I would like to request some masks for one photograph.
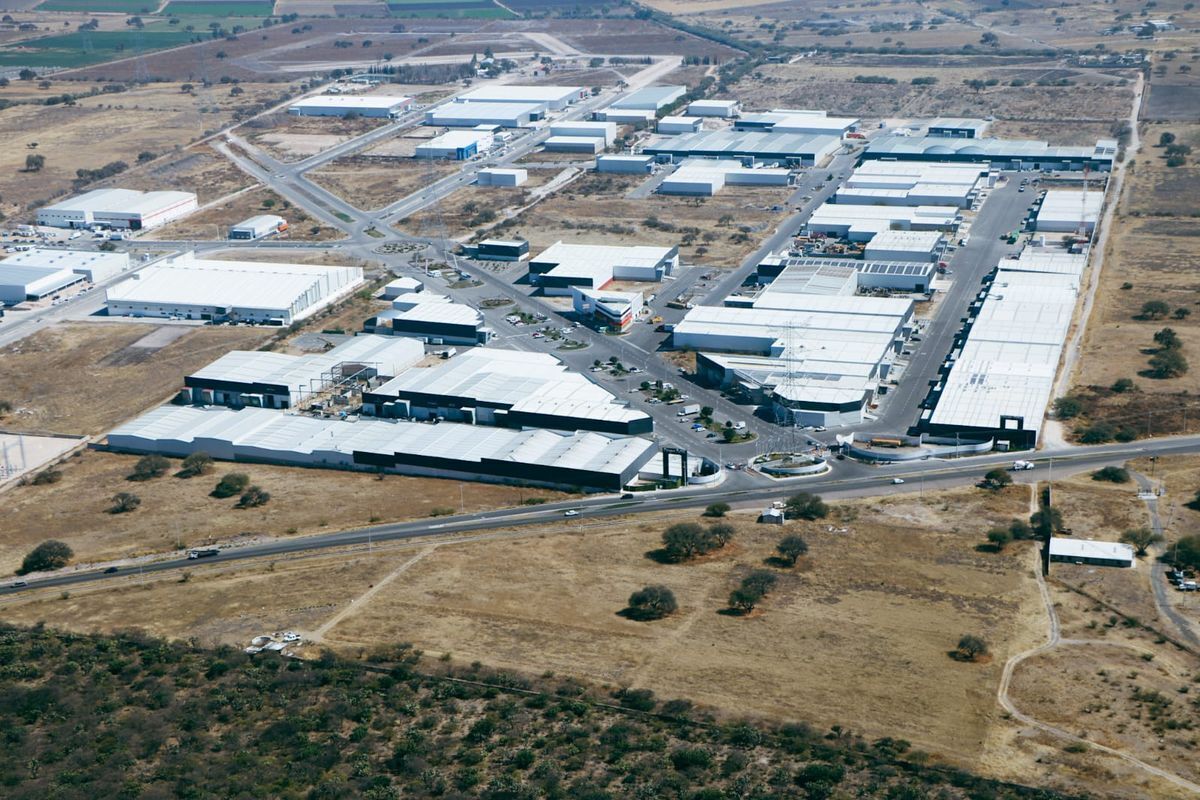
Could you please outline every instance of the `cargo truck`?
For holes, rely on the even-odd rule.
[[[699,404],[688,404],[681,407],[677,412],[677,416],[682,417],[700,413],[701,407]]]
[[[187,556],[188,559],[196,559],[218,555],[220,551],[216,548],[207,548],[205,549],[193,549],[188,551]]]

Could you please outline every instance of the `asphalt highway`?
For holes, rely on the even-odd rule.
[[[540,506],[535,509],[521,507],[442,518],[376,526],[305,537],[282,539],[223,550],[218,555],[201,559],[175,558],[124,568],[113,574],[97,569],[68,572],[28,581],[23,587],[10,583],[0,588],[0,597],[42,589],[55,589],[127,577],[132,573],[153,573],[204,565],[283,557],[304,552],[353,546],[559,522],[582,522],[593,519],[701,507],[719,501],[750,507],[784,498],[799,491],[812,492],[831,499],[944,489],[977,483],[988,469],[1011,463],[1013,455],[999,453],[950,461],[934,460],[883,467],[870,467],[849,461],[835,462],[833,470],[825,476],[774,481],[768,486],[750,487],[731,479],[720,489],[684,489],[623,498],[608,495]],[[1200,435],[1137,442],[1043,451],[1035,456],[1021,455],[1036,464],[1036,469],[1011,473],[1017,482],[1044,481],[1140,457],[1188,454],[1200,451]],[[578,511],[569,517],[564,514],[571,509]]]

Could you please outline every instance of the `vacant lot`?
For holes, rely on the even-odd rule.
[[[1143,125],[1143,149],[1131,165],[1121,200],[1096,302],[1084,340],[1081,366],[1075,378],[1076,391],[1090,400],[1077,429],[1098,421],[1129,428],[1139,435],[1192,429],[1196,420],[1191,404],[1200,384],[1194,369],[1174,378],[1154,378],[1149,371],[1149,360],[1158,348],[1153,336],[1167,326],[1179,336],[1185,358],[1194,362],[1200,358],[1200,330],[1194,320],[1199,283],[1193,266],[1200,256],[1200,241],[1193,216],[1199,212],[1189,199],[1200,195],[1200,169],[1192,156],[1182,166],[1167,167],[1163,148],[1156,146],[1164,132],[1174,133],[1179,142],[1200,148],[1200,125]],[[1142,314],[1143,303],[1160,300],[1168,305],[1168,313],[1161,318]],[[1107,389],[1122,377],[1135,380],[1138,392],[1113,393]]]
[[[503,219],[505,214],[530,202],[535,195],[534,190],[552,180],[558,174],[549,170],[531,170],[527,182],[521,186],[513,188],[473,185],[456,190],[433,206],[406,217],[395,226],[401,231],[414,234],[437,235],[444,229],[445,234],[457,238],[467,236],[499,219]],[[546,202],[554,202],[556,196],[552,195]]]
[[[163,156],[229,121],[236,106],[269,94],[263,88],[244,84],[245,95],[231,98],[227,87],[195,90],[195,94],[181,92],[178,85],[151,84],[146,87],[81,99],[73,106],[16,105],[0,111],[0,134],[12,144],[0,154],[0,197],[25,204],[47,200],[71,191],[78,169],[96,169],[121,160],[132,169],[120,179],[127,183],[141,171],[136,168],[139,157]],[[35,154],[46,159],[43,168],[36,172],[25,172],[26,156]],[[19,99],[29,89],[11,86],[0,89],[0,99],[11,95]],[[58,91],[81,92],[79,84],[57,82],[46,94]],[[157,170],[162,162],[156,160],[142,169]],[[160,185],[153,188],[184,188]]]
[[[791,191],[782,187],[727,187],[712,198],[691,198],[653,195],[645,199],[627,199],[625,194],[645,180],[645,176],[603,175],[589,173],[497,228],[494,232],[529,239],[533,252],[559,241],[586,243],[680,245],[683,261],[733,268],[784,218],[787,210],[771,211],[772,207],[784,204]]]
[[[157,326],[134,323],[74,323],[57,325],[0,350],[0,392],[16,409],[3,423],[8,430],[43,430],[67,433],[98,434],[170,397],[182,385],[183,376],[233,349],[254,349],[269,337],[267,329],[236,327],[199,327],[161,347],[138,345],[141,340],[158,330]]]
[[[965,57],[930,60],[929,64],[884,63],[890,61],[863,56],[853,59],[861,63],[825,63],[812,58],[793,64],[764,65],[730,89],[728,96],[738,98],[748,110],[781,107],[823,109],[875,119],[886,117],[961,116],[984,117],[994,115],[1013,120],[1048,122],[1067,120],[1112,123],[1127,116],[1133,94],[1122,78],[1094,72],[1061,70],[1055,62],[1006,68]],[[964,80],[998,80],[997,85],[976,90],[964,88]],[[1071,80],[1070,86],[1039,86],[1037,81],[1050,78]],[[912,85],[913,78],[937,78],[934,85]],[[864,82],[855,79],[861,77],[873,80],[896,79],[896,84]],[[1057,142],[1067,131],[1060,131],[1052,140]]]
[[[281,111],[258,118],[247,123],[242,132],[250,141],[285,163],[301,160],[388,123],[388,119],[359,117],[355,119],[345,119],[337,117],[298,117]]]
[[[458,170],[460,163],[424,159],[353,156],[336,160],[318,170],[307,173],[307,177],[361,209],[377,209],[395,202],[429,184]]]
[[[259,186],[231,196],[219,204],[204,209],[181,220],[155,230],[143,238],[147,240],[219,240],[228,238],[229,228],[255,215],[269,213],[281,215],[290,226],[283,234],[272,237],[273,240],[309,241],[324,241],[343,238],[343,232],[314,219],[305,212],[264,187]]]
[[[123,174],[112,183],[125,187],[146,191],[161,190],[175,190],[195,192],[201,206],[226,197],[238,191],[250,188],[254,182],[227,159],[204,145],[199,145],[154,161]]]
[[[265,537],[313,534],[380,523],[429,517],[435,509],[470,512],[517,505],[532,497],[556,500],[568,497],[563,493],[493,485],[396,476],[380,479],[374,474],[261,465],[217,463],[211,475],[186,479],[171,477],[179,468],[177,459],[166,476],[141,483],[127,480],[138,456],[89,451],[61,465],[62,480],[54,485],[16,487],[5,494],[8,523],[0,537],[0,574],[12,572],[28,550],[52,531],[74,548],[77,562],[98,562],[166,552],[207,543],[247,542]],[[236,509],[237,498],[219,499],[208,496],[221,475],[240,470],[272,495],[269,504],[255,509]],[[133,492],[142,499],[137,511],[116,515],[106,512],[118,492]],[[318,494],[322,499],[318,505],[310,501]]]

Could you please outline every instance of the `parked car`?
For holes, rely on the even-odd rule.
[[[114,566],[110,566],[110,567],[104,570],[104,574],[112,574],[118,572],[118,567]]]
[[[578,516],[580,512],[576,509],[569,509],[564,512],[564,516],[569,517]]]
[[[893,478],[891,482],[893,485],[897,485],[905,483],[904,479],[899,478],[897,477],[898,478]]]

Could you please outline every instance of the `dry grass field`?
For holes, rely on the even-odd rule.
[[[38,430],[82,434],[98,434],[170,397],[182,384],[183,376],[229,351],[255,348],[268,339],[271,329],[238,327],[196,327],[162,347],[139,346],[139,342],[161,329],[157,326],[137,323],[96,323],[61,323],[0,350],[0,392],[16,409],[3,423],[8,430]]]
[[[515,188],[472,185],[459,189],[442,199],[439,203],[400,220],[394,227],[403,232],[415,235],[438,235],[443,226],[446,235],[455,238],[466,237],[489,225],[488,218],[503,219],[505,214],[526,205],[535,197],[534,190],[552,180],[557,173],[551,170],[530,170],[528,180],[521,186]],[[554,203],[558,195],[552,193],[544,202]]]
[[[0,135],[11,143],[0,156],[0,197],[22,205],[47,200],[71,190],[78,169],[96,169],[115,161],[123,161],[134,168],[141,153],[163,156],[230,121],[233,110],[257,99],[280,92],[278,86],[243,84],[245,95],[230,98],[228,87],[198,88],[191,94],[180,91],[179,84],[151,84],[123,92],[79,99],[77,106],[16,105],[0,111]],[[45,157],[45,167],[37,172],[24,172],[26,156],[34,153]],[[12,85],[0,89],[0,98],[18,98],[29,89]],[[45,93],[81,91],[75,83],[56,83]],[[128,178],[157,167],[158,161],[129,171]]]
[[[681,258],[687,262],[720,267],[735,267],[786,215],[786,210],[772,211],[772,206],[785,204],[791,190],[780,187],[727,187],[714,197],[701,198],[655,195],[640,200],[625,198],[626,193],[646,179],[641,176],[588,174],[497,228],[495,232],[528,239],[534,252],[559,241],[586,243],[605,242],[615,244],[681,245]]]
[[[152,231],[140,238],[147,240],[216,240],[228,238],[228,228],[252,216],[269,213],[280,215],[287,220],[289,227],[283,234],[275,236],[272,240],[311,241],[325,241],[343,238],[344,233],[311,217],[304,211],[263,186],[258,186],[227,197],[225,201],[203,209],[182,219]]]
[[[1174,132],[1179,141],[1200,149],[1200,126],[1186,124],[1142,125],[1143,148],[1132,163],[1115,220],[1097,299],[1086,333],[1074,391],[1091,399],[1090,410],[1079,423],[1102,421],[1134,429],[1140,435],[1193,429],[1200,409],[1193,409],[1193,396],[1200,390],[1200,374],[1193,369],[1178,378],[1160,379],[1148,376],[1148,360],[1155,350],[1154,332],[1168,326],[1182,339],[1184,356],[1194,362],[1200,358],[1200,328],[1197,324],[1196,294],[1200,286],[1193,267],[1200,255],[1195,216],[1200,214],[1200,169],[1193,155],[1185,166],[1167,167],[1162,149],[1156,146],[1163,131]],[[1142,319],[1141,306],[1152,299],[1167,302],[1171,310],[1165,319]],[[1107,389],[1120,378],[1134,379],[1139,391],[1115,394]],[[1175,318],[1176,309],[1184,309],[1184,318]]]
[[[144,482],[127,481],[138,456],[88,451],[63,463],[61,481],[52,485],[14,487],[5,494],[7,521],[0,539],[0,574],[12,572],[26,552],[52,532],[75,550],[77,563],[94,563],[162,553],[209,543],[246,543],[260,538],[312,534],[383,523],[430,517],[435,509],[472,512],[518,505],[532,496],[556,501],[570,496],[555,491],[390,475],[380,480],[375,474],[251,464],[217,463],[211,474],[188,479],[172,477],[180,462],[174,460],[167,476]],[[208,496],[221,475],[231,471],[245,472],[272,497],[267,505],[254,509],[236,509],[237,498],[218,499]],[[137,511],[115,515],[106,512],[118,492],[133,492],[143,500]]]
[[[50,599],[6,606],[6,619],[38,619],[79,629],[110,629],[136,625],[164,635],[239,641],[263,628],[295,627],[310,632],[340,615],[324,641],[348,652],[402,640],[455,659],[532,672],[552,671],[604,684],[647,687],[665,696],[684,696],[732,715],[752,715],[851,726],[868,734],[900,736],[957,763],[972,763],[1000,715],[993,698],[1000,665],[1009,652],[1029,646],[1035,633],[1025,623],[1038,604],[1028,551],[1017,547],[1002,555],[976,552],[979,531],[960,522],[1018,515],[1028,504],[1028,491],[1014,490],[997,497],[969,490],[923,501],[911,497],[852,503],[838,533],[822,525],[790,525],[810,541],[810,554],[795,569],[774,568],[781,582],[758,610],[746,618],[723,614],[729,591],[748,570],[762,566],[782,532],[736,514],[737,540],[724,551],[697,564],[662,565],[647,557],[664,526],[681,518],[677,513],[564,531],[561,524],[537,534],[357,556],[331,577],[307,564],[276,563],[272,574],[259,565],[226,575],[203,569],[185,586],[166,578],[136,591],[84,592],[79,603]],[[660,623],[637,623],[617,615],[630,591],[655,581],[670,585],[680,600],[680,613]],[[985,630],[996,657],[987,664],[963,664],[946,655],[962,631]],[[354,606],[347,605],[385,574],[403,566],[406,571]],[[196,484],[162,477],[162,485]],[[177,518],[201,517],[194,510]]]
[[[1094,71],[1063,70],[1057,62],[1023,64],[1019,67],[1000,67],[965,57],[914,59],[917,63],[894,63],[894,59],[861,56],[830,63],[819,58],[791,64],[763,65],[730,89],[729,96],[739,98],[746,109],[762,109],[778,107],[814,108],[878,119],[888,117],[1001,116],[1006,119],[1045,123],[1069,120],[1110,123],[1126,117],[1132,101],[1132,88],[1121,84],[1127,79]],[[963,86],[963,80],[999,80],[999,85],[975,91]],[[1076,85],[1059,87],[1035,85],[1044,77],[1067,78]],[[893,85],[856,82],[858,76],[894,78],[899,82]],[[929,76],[939,79],[935,85],[912,85],[912,79]],[[1061,130],[1051,139],[1056,142],[1069,132]],[[1028,82],[1026,86],[1010,86],[1013,80]]]
[[[216,201],[253,184],[253,180],[222,156],[205,145],[198,145],[132,169],[110,182],[114,185],[147,191],[158,190],[175,190],[196,192],[200,206]]]
[[[400,158],[371,158],[360,156],[352,156],[336,160],[305,176],[361,209],[377,209],[397,201],[434,181],[457,171],[461,167],[460,163],[426,159]]]

